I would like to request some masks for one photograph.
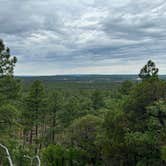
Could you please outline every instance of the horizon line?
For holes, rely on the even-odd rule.
[[[140,74],[125,74],[121,73],[123,74],[58,74],[52,75],[54,74],[42,75],[21,75],[17,74],[19,75],[13,75],[16,77],[39,77],[54,76],[84,76],[89,75],[96,76],[94,75],[108,76],[114,76],[118,75],[116,76],[120,75],[118,76],[123,75],[127,75],[136,76],[137,75],[138,76]],[[166,74],[159,74],[159,76],[165,76]]]

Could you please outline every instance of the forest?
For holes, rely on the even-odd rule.
[[[145,66],[140,71],[138,75],[141,81],[125,81],[109,86],[106,83],[107,88],[64,88],[68,86],[66,85],[62,88],[47,87],[41,80],[36,80],[32,81],[27,84],[22,81],[18,78],[14,76],[14,69],[18,59],[10,54],[10,49],[5,46],[2,40],[0,42],[0,133],[0,165],[3,166],[95,166],[166,166],[166,81],[158,77],[159,70],[153,61],[149,60]]]

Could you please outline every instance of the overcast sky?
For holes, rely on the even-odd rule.
[[[6,45],[10,47],[12,55],[16,55],[18,59],[15,74],[20,75],[45,75],[68,74],[117,74],[138,73],[141,67],[150,59],[154,60],[160,69],[160,74],[166,74],[166,0],[107,0],[46,0],[0,0],[0,37],[4,40]]]

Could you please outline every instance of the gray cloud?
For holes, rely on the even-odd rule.
[[[161,66],[161,74],[166,72],[164,65],[166,62],[165,48],[166,42],[166,2],[163,0],[156,0],[152,2],[144,0],[135,1],[129,0],[88,0],[90,1],[82,0],[56,0],[58,1],[51,0],[47,1],[39,0],[28,0],[23,2],[22,0],[2,0],[0,7],[0,38],[3,38],[7,45],[11,48],[12,54],[17,56],[19,60],[16,70],[16,74],[53,74],[76,73],[136,73],[143,64],[149,59],[154,59]]]

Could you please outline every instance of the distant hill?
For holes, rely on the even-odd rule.
[[[54,76],[15,76],[18,78],[22,79],[26,81],[32,81],[36,80],[47,81],[56,82],[60,81],[65,82],[83,82],[115,82],[122,82],[126,80],[135,81],[139,80],[138,79],[138,75],[56,75]],[[166,80],[166,75],[161,75],[160,78]]]
[[[75,88],[80,89],[103,89],[109,89],[122,82],[126,80],[134,81],[138,81],[139,80],[137,75],[58,75],[54,76],[17,76],[17,78],[21,79],[27,87],[34,81],[37,80],[43,81],[45,85],[50,88],[64,88],[71,89]],[[160,78],[166,80],[166,75],[161,75]]]

